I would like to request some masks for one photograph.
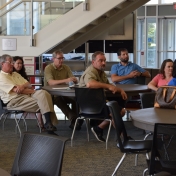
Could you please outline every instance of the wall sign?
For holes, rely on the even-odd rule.
[[[2,50],[5,51],[12,51],[17,50],[17,39],[13,38],[9,39],[11,38],[7,39],[2,39]]]

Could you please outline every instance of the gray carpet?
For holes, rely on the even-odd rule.
[[[110,136],[108,144],[108,150],[105,149],[105,143],[98,142],[90,131],[90,140],[88,143],[86,136],[86,129],[84,123],[81,131],[76,131],[73,143],[73,147],[70,146],[70,140],[66,144],[62,169],[62,176],[110,176],[123,154],[120,151],[116,146],[115,135],[115,129],[111,130]],[[7,120],[4,131],[2,131],[2,122],[0,122],[0,168],[7,170],[10,173],[18,143],[19,139],[19,134],[15,134],[15,124],[14,120]],[[145,155],[139,155],[137,168],[134,165],[134,155],[128,155],[118,171],[117,176],[129,176],[127,175],[136,176],[141,176],[143,171],[146,167],[146,162]],[[142,139],[144,136],[143,131],[134,127],[131,122],[125,122],[126,127],[129,135],[136,139]],[[68,128],[69,124],[69,120],[65,125],[64,121],[60,121],[59,125],[57,126],[59,135],[65,137],[70,138],[72,131]],[[39,132],[39,129],[36,124],[36,120],[27,120],[28,127],[28,131],[33,132]],[[22,124],[21,125],[21,129],[24,131]],[[105,131],[103,136],[105,136],[107,131]]]

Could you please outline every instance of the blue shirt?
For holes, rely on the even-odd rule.
[[[176,78],[173,78],[168,84],[168,86],[176,86]]]
[[[130,74],[131,72],[136,70],[136,71],[144,73],[142,72],[145,72],[145,70],[136,64],[135,63],[127,62],[129,63],[125,66],[124,66],[120,63],[112,65],[111,70],[111,75],[114,74],[118,75],[119,76],[124,76]],[[129,78],[131,79],[126,79],[122,81],[118,82],[114,82],[117,84],[135,84],[137,82],[137,78]]]

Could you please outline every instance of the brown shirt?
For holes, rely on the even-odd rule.
[[[109,82],[106,74],[103,70],[100,75],[97,70],[97,69],[94,68],[93,65],[90,65],[84,72],[80,79],[80,81],[79,86],[81,87],[85,87],[87,83],[91,81],[92,80],[99,81],[97,82],[105,83],[109,84]]]
[[[70,67],[64,64],[60,67],[62,68],[57,69],[54,64],[55,63],[52,63],[50,64],[49,65],[45,67],[44,76],[44,84],[45,86],[48,85],[48,81],[51,80],[61,80],[66,79],[70,77],[73,77],[73,75],[70,68],[68,68]]]

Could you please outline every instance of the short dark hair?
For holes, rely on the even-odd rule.
[[[118,48],[117,55],[120,56],[122,51],[127,51],[127,52],[129,51],[125,48],[120,48],[119,50]]]
[[[58,54],[63,54],[63,51],[62,53],[61,49],[54,51],[52,55],[54,59],[55,58],[56,58]]]
[[[99,55],[106,55],[101,51],[97,51],[93,53],[92,56],[92,60],[95,60],[97,55],[101,54]]]
[[[173,63],[173,60],[169,59],[165,59],[161,65],[161,67],[159,71],[160,74],[162,74],[164,80],[166,78],[164,70],[166,65],[166,63],[171,62]]]
[[[176,77],[176,59],[173,63],[173,73],[172,75],[175,79]]]

